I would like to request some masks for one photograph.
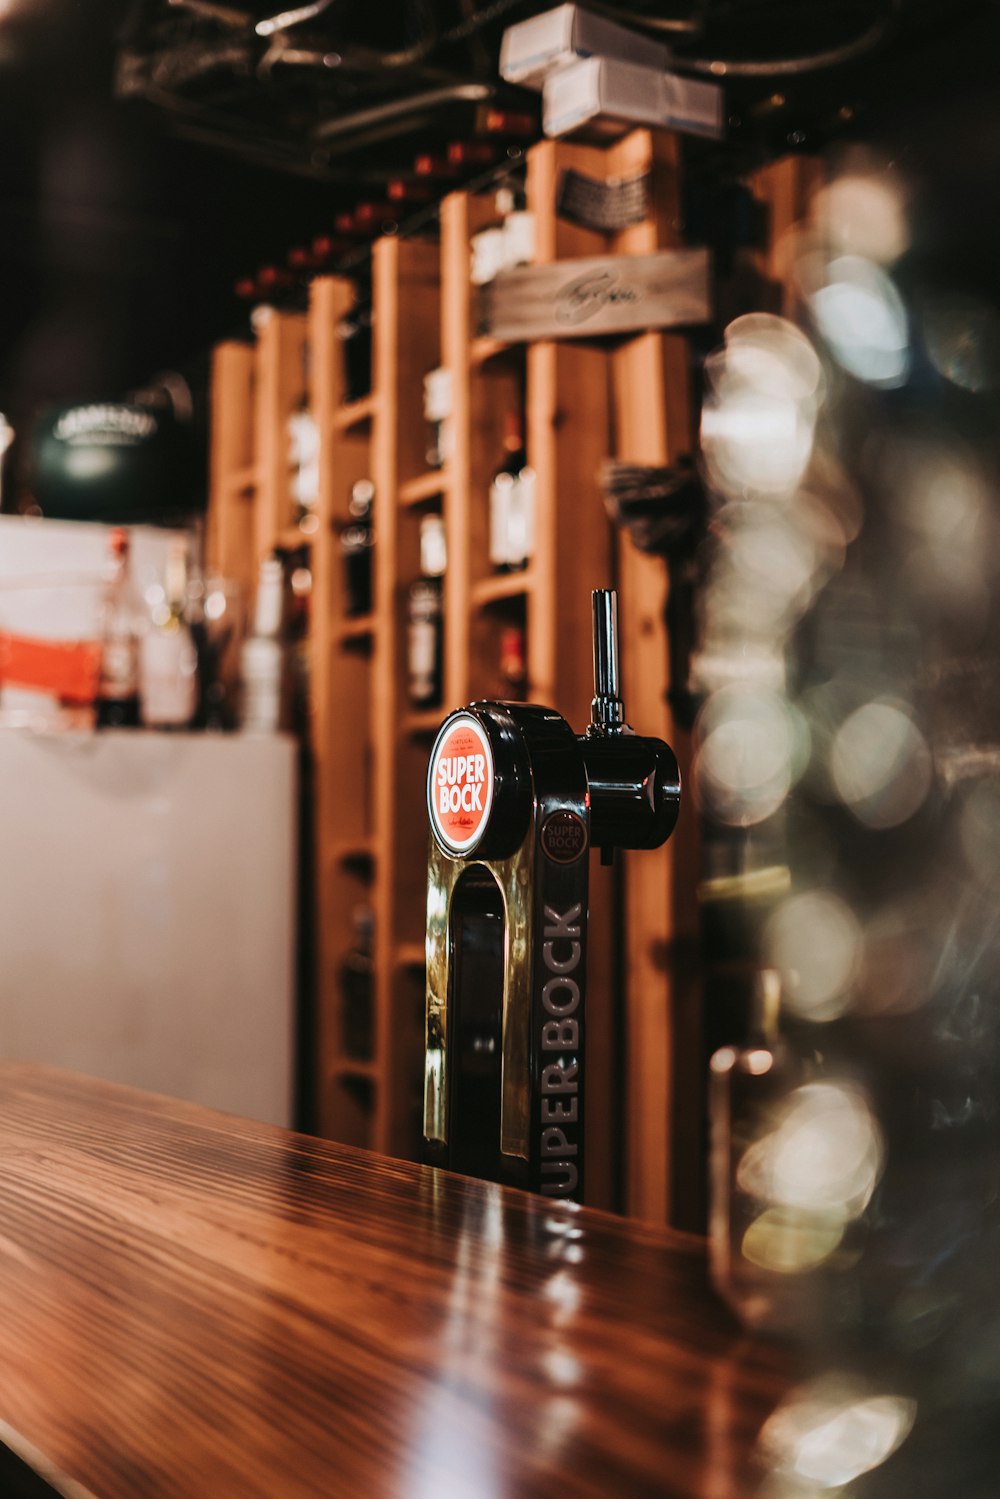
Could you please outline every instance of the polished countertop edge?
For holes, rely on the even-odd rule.
[[[0,1442],[60,1499],[117,1499],[190,1493],[196,1499],[249,1493],[285,1494],[274,1474],[288,1472],[291,1493],[410,1497],[413,1469],[452,1495],[480,1491],[446,1486],[454,1463],[484,1461],[490,1495],[658,1494],[662,1459],[665,1495],[740,1499],[756,1432],[790,1382],[782,1353],[747,1336],[708,1291],[703,1240],[663,1226],[564,1204],[143,1091],[29,1063],[0,1063],[0,1203],[14,1214],[0,1229],[0,1308],[9,1303],[7,1353],[0,1349]],[[203,1364],[183,1376],[212,1394],[203,1408],[178,1378],[177,1312],[191,1314],[188,1347]],[[545,1446],[546,1412],[579,1427],[579,1450]],[[114,1394],[123,1407],[110,1456],[100,1410]],[[578,1299],[562,1325],[548,1298],[557,1281]],[[348,1487],[315,1487],[331,1463],[352,1479]],[[157,1434],[163,1417],[184,1433],[176,1452]],[[95,1372],[92,1390],[73,1385],[82,1353]],[[249,1421],[246,1457],[233,1441],[227,1422]],[[41,1223],[52,1231],[40,1254],[26,1234]],[[160,1473],[136,1490],[120,1475]],[[90,1242],[96,1247],[90,1266],[72,1258]],[[424,1411],[440,1412],[441,1430],[422,1425]],[[109,1267],[119,1270],[121,1285],[103,1286]],[[223,1174],[244,1160],[246,1178]],[[31,1388],[10,1384],[19,1367]],[[176,1150],[196,1145],[189,1164]],[[577,1232],[586,1251],[571,1257]]]
[[[15,1460],[16,1472],[7,1473],[4,1457],[0,1453],[0,1478],[3,1482],[5,1499],[44,1499],[47,1495],[55,1499],[97,1499],[92,1490],[67,1475],[41,1451],[0,1418],[0,1446]]]

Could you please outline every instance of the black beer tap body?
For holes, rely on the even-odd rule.
[[[664,741],[635,735],[625,722],[619,691],[615,596],[600,591],[594,598],[596,687],[591,726],[578,736],[562,716],[549,708],[519,703],[476,702],[448,716],[438,732],[428,770],[427,803],[432,833],[428,869],[424,1159],[429,1163],[534,1190],[552,1198],[579,1199],[584,1181],[585,998],[590,847],[647,849],[662,845],[676,824],[680,797],[678,762]]]
[[[621,732],[612,736],[580,736],[580,741],[589,790],[591,842],[598,848],[651,849],[663,844],[674,830],[679,812],[681,791],[680,771],[674,753],[663,740]]]

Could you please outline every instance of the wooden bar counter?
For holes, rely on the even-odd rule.
[[[788,1386],[777,1352],[744,1338],[708,1291],[703,1248],[693,1239],[53,1070],[6,1063],[0,1073],[0,1493],[96,1499],[526,1499],[530,1496],[666,1496],[742,1499],[753,1490],[752,1448],[761,1423]]]

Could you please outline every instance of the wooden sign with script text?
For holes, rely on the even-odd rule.
[[[595,337],[706,323],[711,317],[710,281],[711,257],[707,249],[689,249],[642,256],[603,256],[521,267],[502,273],[483,289],[485,333],[504,342]]]

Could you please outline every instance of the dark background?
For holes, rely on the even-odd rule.
[[[42,401],[118,396],[162,368],[192,361],[239,316],[231,293],[234,276],[277,242],[322,222],[330,210],[328,189],[242,162],[168,135],[154,109],[113,99],[115,33],[125,7],[114,0],[23,0],[29,18],[0,20],[0,406],[16,426]]]
[[[234,281],[329,228],[334,212],[362,193],[365,162],[405,164],[430,130],[419,118],[387,144],[362,142],[336,160],[329,180],[270,168],[230,150],[177,136],[177,119],[147,100],[115,98],[115,61],[126,26],[133,38],[144,16],[169,14],[164,0],[0,0],[0,407],[22,434],[41,405],[65,400],[119,398],[163,369],[180,367],[203,386],[211,342],[245,327],[246,311],[232,295]],[[997,6],[968,0],[807,0],[732,0],[699,7],[712,24],[693,48],[703,54],[714,46],[749,60],[828,45],[857,34],[884,13],[895,23],[883,47],[845,67],[800,78],[734,80],[729,87],[735,140],[717,153],[729,173],[767,152],[821,148],[840,138],[883,138],[908,166],[928,175],[921,240],[929,263],[982,284],[994,281],[1000,212],[1000,131],[994,85],[1000,36]],[[541,0],[509,0],[505,14],[459,45],[444,46],[412,68],[359,67],[338,80],[330,105],[347,110],[451,79],[496,77],[496,49],[505,23],[548,5]],[[340,1],[319,42],[405,45],[435,9],[430,0]],[[251,76],[225,98],[234,145],[245,117],[291,140],[313,104],[313,78],[286,70],[282,91]],[[448,26],[476,12],[478,0],[440,0],[440,17]],[[196,99],[214,106],[228,82],[218,76]],[[634,0],[653,22],[672,12],[657,0]],[[786,101],[778,111],[765,106],[779,87]]]

